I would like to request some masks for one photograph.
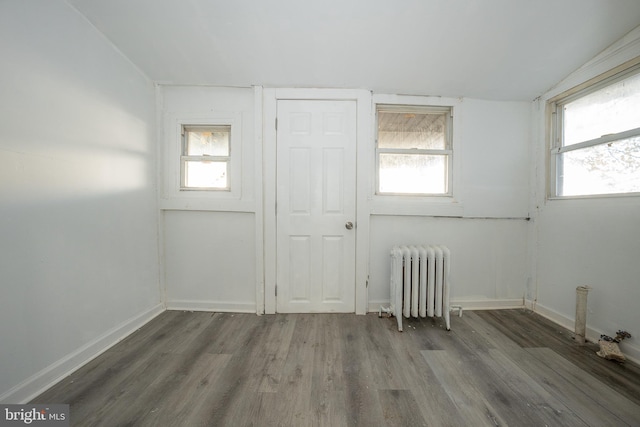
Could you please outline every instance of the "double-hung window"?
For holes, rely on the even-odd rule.
[[[452,107],[425,106],[377,105],[376,159],[377,163],[377,194],[386,195],[407,195],[446,196],[451,194],[450,186],[452,165],[452,146],[451,141]]]
[[[551,121],[552,130],[550,151],[551,183],[550,196],[555,197],[562,197],[636,193],[640,192],[640,67],[635,67],[573,93],[562,95],[550,101]]]
[[[215,190],[230,191],[229,171],[231,151],[231,126],[225,125],[182,125],[182,150],[180,162],[181,166],[181,190]]]

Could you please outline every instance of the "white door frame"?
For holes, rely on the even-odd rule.
[[[357,170],[356,183],[356,225],[355,308],[356,314],[366,314],[368,307],[367,289],[369,256],[369,211],[367,198],[370,193],[372,160],[375,153],[373,141],[371,137],[372,125],[372,96],[370,92],[363,90],[318,89],[264,89],[263,90],[263,153],[264,253],[264,313],[273,315],[276,311],[276,274],[277,270],[276,243],[276,172],[277,146],[276,136],[277,100],[356,100],[356,130],[357,134],[356,159]]]

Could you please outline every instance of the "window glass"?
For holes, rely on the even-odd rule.
[[[580,91],[552,101],[554,105],[552,110],[558,120],[551,120],[555,127],[553,131],[554,136],[551,151],[552,179],[555,183],[553,196],[565,197],[636,193],[640,193],[640,66],[597,83]]]
[[[201,161],[185,161],[184,166],[185,174],[185,187],[190,188],[227,188],[228,184],[227,177],[227,162]]]
[[[598,138],[605,135],[618,133],[635,128],[640,128],[640,73],[636,75],[596,91],[564,105],[563,117],[564,121],[564,146],[570,145]]]
[[[386,154],[388,153],[380,153],[379,188],[381,193],[432,194],[439,194],[446,193],[447,158],[443,155]]]
[[[196,156],[200,155],[205,156],[229,156],[229,138],[230,134],[228,129],[210,128],[185,128],[186,136],[186,155],[192,156]]]
[[[452,153],[450,139],[451,107],[425,107],[393,105],[378,105],[377,110],[377,144],[376,148],[377,160],[377,194],[398,195],[448,195]]]
[[[640,192],[640,137],[628,139],[617,141],[562,153],[559,160],[562,165],[563,174],[560,178],[561,182],[559,196],[577,196],[593,194],[607,194]]]
[[[230,144],[231,126],[192,126],[183,126],[183,152],[181,158],[181,190],[230,190],[229,174],[230,156]]]
[[[378,145],[380,148],[421,149],[446,149],[446,135],[445,131],[446,123],[446,113],[387,112],[381,110],[378,115]]]

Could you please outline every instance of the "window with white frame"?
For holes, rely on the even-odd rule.
[[[377,172],[377,195],[406,195],[447,196],[451,194],[450,188],[452,165],[452,107],[426,106],[378,105],[376,110],[377,118],[376,152]]]
[[[215,190],[230,191],[230,183],[229,174],[231,155],[231,125],[182,125],[182,149],[180,161],[181,169],[181,177],[180,190]]]
[[[640,193],[640,67],[636,66],[573,93],[562,95],[550,101],[552,134],[550,151],[551,183],[550,196],[556,197],[589,196]]]

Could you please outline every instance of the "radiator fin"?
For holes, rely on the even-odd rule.
[[[397,318],[398,330],[402,332],[402,317],[444,317],[447,330],[450,330],[449,282],[450,266],[450,252],[447,247],[439,245],[406,245],[394,247],[391,252],[391,301],[390,308],[386,310]]]

